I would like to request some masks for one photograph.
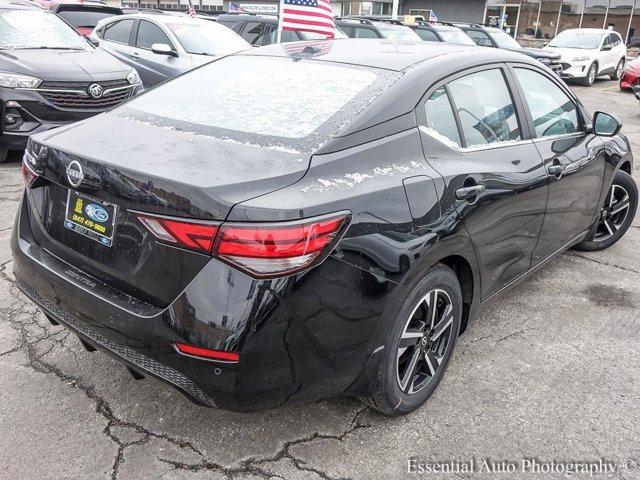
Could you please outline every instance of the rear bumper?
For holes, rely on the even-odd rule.
[[[238,411],[250,411],[271,408],[293,401],[309,401],[342,393],[362,374],[386,329],[380,322],[387,298],[397,286],[331,257],[322,265],[306,273],[278,280],[256,281],[214,259],[209,262],[179,297],[166,308],[159,308],[127,296],[52,255],[35,243],[28,220],[29,206],[25,195],[16,221],[11,241],[14,274],[19,288],[47,314],[76,333],[86,342],[109,353],[132,369],[167,382],[198,404]],[[221,350],[232,350],[240,353],[240,361],[234,364],[196,359],[179,354],[173,347],[175,341]],[[359,385],[366,390],[370,385]]]

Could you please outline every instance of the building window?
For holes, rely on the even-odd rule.
[[[581,23],[582,17],[584,10],[584,0],[563,0],[561,7],[558,28],[556,34],[569,29],[579,28]]]

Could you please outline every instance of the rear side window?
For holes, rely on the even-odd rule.
[[[521,139],[521,134],[514,105],[501,69],[491,69],[469,75],[453,81],[448,85],[462,128],[466,147],[482,146],[499,142],[515,141]]]
[[[114,23],[107,26],[102,36],[105,40],[112,41],[120,43],[128,44],[129,42],[131,31],[133,26],[134,20],[130,19],[131,20],[122,20]]]
[[[424,29],[417,29],[416,32],[421,39],[425,41],[439,41],[439,39],[433,31]]]
[[[537,137],[542,137],[574,133],[580,130],[576,105],[556,84],[541,74],[531,70],[520,68],[515,68],[516,76],[521,86],[531,113]]]
[[[493,45],[489,37],[483,32],[476,30],[467,30],[466,33],[477,45],[484,46],[492,47]]]
[[[173,47],[172,43],[160,27],[151,22],[142,20],[139,25],[136,43],[136,46],[142,48],[151,49],[153,44],[159,43],[160,44],[165,44]]]
[[[440,135],[460,146],[460,138],[455,118],[445,87],[440,87],[432,93],[425,105],[426,112],[427,126],[432,132],[437,134],[436,137]]]
[[[332,135],[353,118],[399,77],[399,73],[311,60],[296,60],[289,58],[237,55],[223,58],[187,73],[136,98],[126,104],[126,109],[141,112],[135,116],[142,121],[151,118],[154,123],[201,132],[213,136],[234,138],[247,143],[255,136],[280,137],[286,139],[301,139],[311,134]],[[256,85],[269,86],[256,89]]]
[[[379,38],[375,31],[371,29],[367,28],[357,27],[355,29],[355,38]]]

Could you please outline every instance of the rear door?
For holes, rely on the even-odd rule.
[[[558,251],[589,229],[594,220],[603,184],[604,166],[604,143],[599,137],[586,131],[585,120],[574,96],[566,86],[552,75],[528,65],[514,65],[513,74],[526,104],[525,112],[530,120],[535,145],[549,174],[549,199],[539,243],[533,254],[533,263],[537,264]]]
[[[169,37],[159,25],[148,20],[140,20],[137,26],[134,45],[135,45],[131,59],[139,73],[146,88],[154,86],[168,79],[178,75],[187,69],[184,59],[180,57],[185,55],[180,53],[175,56],[154,53],[151,49],[153,44],[166,44],[175,51],[179,51]]]
[[[482,272],[482,298],[487,298],[529,270],[532,254],[538,242],[547,200],[547,174],[542,161],[528,133],[528,128],[521,113],[523,108],[520,98],[509,86],[510,73],[504,64],[473,69],[450,78],[436,85],[427,93],[424,105],[417,113],[425,145],[432,144],[434,137],[447,147],[435,153],[425,148],[426,159],[444,178],[447,192],[471,237]]]

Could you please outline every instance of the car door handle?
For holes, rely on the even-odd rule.
[[[455,195],[458,200],[464,200],[475,197],[484,192],[486,189],[485,185],[479,184],[460,188],[455,191]]]

